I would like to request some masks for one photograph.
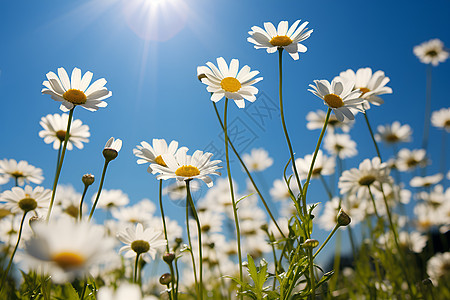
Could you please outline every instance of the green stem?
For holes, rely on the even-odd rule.
[[[81,222],[82,218],[82,208],[83,202],[89,186],[88,184],[85,184],[84,190],[82,194],[81,201],[80,199],[79,214],[79,219]]]
[[[59,148],[57,154],[57,160],[55,172],[55,178],[56,176],[57,171],[58,173],[59,162],[60,164],[61,153],[63,145],[63,140],[60,140],[60,143]]]
[[[160,180],[159,189],[159,202],[163,225],[165,240],[167,241],[166,248],[166,253],[170,253],[169,241],[168,239],[166,225],[165,217],[162,200],[162,180]],[[169,297],[173,298],[174,300],[177,299],[177,295],[175,293],[175,282],[176,278],[174,273],[173,262],[171,261],[170,263],[166,262],[169,266],[172,280],[172,297],[169,292]]]
[[[53,185],[51,200],[46,218],[46,222],[48,222],[50,218],[51,213],[54,202],[56,191],[57,186],[62,167],[64,159],[66,149],[70,134],[70,129],[73,116],[74,110],[76,106],[74,106],[70,111],[68,121],[65,138],[60,160],[58,166],[55,177]]]
[[[380,158],[381,162],[382,160],[378,145],[375,139],[370,123],[367,115],[367,111],[363,111],[365,112],[363,113],[366,121],[366,123],[368,127],[371,137],[375,147],[377,155]]]
[[[89,218],[89,222],[90,221],[92,217],[100,196],[102,189],[106,172],[109,161],[105,159],[105,161],[102,173],[101,180],[99,186],[98,192],[97,193],[96,198],[90,212]]]
[[[229,144],[231,148],[240,162],[246,173],[252,184],[259,196],[265,208],[271,219],[284,239],[286,237],[277,223],[262,194],[256,184],[251,174],[246,166],[244,162],[241,158],[238,152],[235,148],[232,142],[229,139]],[[218,119],[222,130],[224,129],[224,126],[219,113],[215,102],[212,102]]]
[[[330,200],[332,200],[333,196],[330,189],[323,176],[320,174],[319,176],[323,184],[327,194]]]
[[[314,259],[324,247],[329,241],[334,234],[340,226],[338,225],[340,224],[336,224],[334,228],[330,233],[324,242],[320,247],[315,253],[313,256]]]
[[[425,110],[424,123],[424,127],[422,145],[422,149],[427,150],[428,144],[429,132],[430,124],[431,102],[431,95],[432,73],[432,66],[428,64],[427,68],[426,79],[426,101]]]
[[[199,258],[199,299],[203,299],[203,279],[202,275],[203,271],[202,264],[203,259],[202,252],[202,240],[201,227],[198,215],[196,211],[195,206],[193,202],[190,190],[190,180],[186,180],[187,198],[197,225],[198,236]]]
[[[243,282],[242,256],[241,249],[240,230],[238,217],[237,212],[237,208],[234,193],[233,183],[232,181],[230,164],[228,146],[229,140],[227,130],[227,116],[228,98],[225,99],[224,114],[224,124],[223,128],[225,137],[225,149],[226,155],[227,171],[230,189],[234,217],[236,232],[238,250],[239,270],[240,281]],[[243,299],[243,295],[242,294],[243,290],[243,286],[241,284],[240,289],[240,298]]]
[[[375,214],[378,220],[382,219],[381,218],[380,215],[379,215],[376,207],[376,203],[372,192],[370,186],[371,185],[367,186],[368,188],[369,193],[371,198],[371,200],[373,204]]]
[[[302,193],[302,187],[301,183],[295,163],[295,159],[293,150],[287,130],[284,117],[283,101],[282,92],[282,54],[283,48],[278,48],[279,58],[279,96],[280,112],[283,129],[288,146],[292,163],[294,171],[294,173],[301,195]],[[303,208],[305,216],[306,214],[306,205],[305,201],[303,201],[304,206]]]
[[[0,288],[0,294],[3,289],[5,281],[7,277],[12,265],[13,259],[17,250],[21,238],[23,227],[23,226],[27,212],[28,211],[24,211],[24,212],[19,229],[17,242],[14,249],[10,259],[6,270],[3,275]]]
[[[190,195],[190,193],[187,193],[186,206],[186,226],[188,239],[188,243],[190,248],[189,250],[191,257],[193,268],[195,284],[197,294],[199,294],[199,287],[197,277],[197,273],[196,268],[195,261],[191,239],[190,229],[189,220],[189,205],[190,201],[188,199]]]
[[[138,283],[137,277],[138,275],[139,262],[140,254],[142,253],[137,253],[136,255],[135,266],[134,279],[134,283]]]

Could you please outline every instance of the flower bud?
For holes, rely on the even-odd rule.
[[[340,226],[346,226],[350,224],[351,223],[351,219],[349,215],[347,214],[341,209],[337,217],[337,224]]]
[[[169,285],[172,280],[172,277],[170,273],[166,273],[164,274],[160,277],[159,282],[163,285]]]
[[[202,73],[203,74],[199,74],[197,77],[199,81],[202,81],[203,78],[207,78],[207,76],[206,75]]]
[[[301,245],[305,248],[310,248],[312,249],[318,246],[319,245],[319,241],[318,241],[314,239],[308,239]]]
[[[106,161],[109,161],[107,162],[114,160],[118,155],[118,151],[114,150],[116,149],[107,148],[103,150],[103,155]]]
[[[95,180],[95,179],[94,175],[90,174],[86,174],[82,176],[82,182],[87,186],[89,186],[93,184]]]
[[[163,256],[163,260],[167,263],[169,264],[172,263],[172,262],[175,258],[175,253],[165,253]]]

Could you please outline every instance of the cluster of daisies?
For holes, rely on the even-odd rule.
[[[395,251],[397,244],[414,253],[421,253],[428,242],[427,233],[437,228],[442,234],[450,230],[450,188],[445,189],[442,180],[450,180],[450,173],[439,173],[427,176],[411,176],[413,172],[424,170],[431,163],[425,149],[398,149],[398,145],[412,141],[411,126],[396,121],[391,124],[379,125],[373,139],[393,148],[394,156],[384,162],[379,156],[364,159],[357,167],[345,170],[344,161],[358,154],[356,142],[352,140],[350,133],[358,113],[367,114],[372,105],[379,106],[384,102],[380,96],[393,93],[388,84],[390,80],[383,71],[367,67],[355,70],[347,69],[331,80],[314,80],[309,91],[322,100],[328,111],[318,110],[307,115],[307,128],[311,130],[327,128],[322,149],[293,160],[293,173],[298,172],[299,181],[282,178],[276,179],[269,191],[272,210],[277,210],[277,220],[268,220],[267,214],[259,205],[259,193],[253,181],[248,181],[244,192],[239,192],[238,184],[231,179],[220,178],[214,183],[213,176],[220,176],[221,160],[213,160],[213,153],[197,150],[190,154],[188,148],[175,141],[168,143],[163,139],[153,139],[151,144],[143,141],[132,150],[139,164],[147,164],[147,170],[163,185],[163,181],[170,181],[160,193],[175,201],[185,198],[201,188],[200,180],[209,188],[203,197],[195,201],[198,228],[190,218],[182,225],[168,217],[155,215],[156,207],[152,201],[144,199],[131,205],[128,197],[123,191],[102,189],[108,163],[117,158],[122,147],[122,140],[113,138],[108,140],[102,151],[105,163],[98,190],[91,198],[91,206],[84,201],[88,188],[96,181],[92,174],[83,175],[84,192],[79,194],[71,185],[58,185],[65,150],[81,149],[90,138],[89,126],[72,117],[78,105],[92,112],[107,106],[106,100],[113,94],[105,86],[107,82],[104,78],[92,82],[93,73],[74,68],[70,77],[64,68],[47,73],[42,93],[61,103],[62,114],[49,114],[41,119],[39,136],[58,151],[57,168],[53,189],[40,186],[44,179],[42,170],[23,161],[4,159],[0,161],[0,185],[14,185],[0,194],[0,238],[8,263],[1,282],[2,291],[13,263],[23,271],[49,275],[54,284],[78,281],[84,282],[84,294],[90,282],[97,282],[102,288],[92,291],[100,299],[149,299],[160,294],[176,297],[179,288],[186,293],[197,289],[197,297],[203,298],[202,288],[224,297],[232,297],[233,282],[224,276],[238,277],[240,252],[247,253],[254,259],[262,260],[267,256],[279,254],[280,246],[292,233],[292,218],[299,210],[292,200],[303,192],[298,183],[308,179],[320,181],[329,199],[322,204],[323,209],[312,222],[326,230],[333,230],[340,222],[337,216],[343,211],[352,218],[351,227],[374,219],[381,220],[383,228],[389,228],[385,220],[394,221],[398,232],[385,230],[370,242],[380,248]],[[218,57],[215,64],[211,62],[197,68],[197,75],[215,103],[224,98],[233,100],[239,108],[245,108],[246,101],[255,102],[258,90],[254,85],[264,79],[247,65],[239,68],[239,60],[233,58],[228,65],[224,58]],[[266,49],[267,53],[287,53],[295,60],[308,50],[303,43],[314,31],[307,28],[308,23],[297,20],[290,27],[287,21],[280,22],[276,28],[271,22],[264,23],[264,28],[253,26],[247,40],[257,49]],[[440,40],[433,40],[413,48],[421,62],[435,66],[447,60],[449,54]],[[263,147],[241,155],[249,173],[261,173],[275,162]],[[447,275],[444,271],[450,260],[448,252],[434,256],[428,260],[426,271],[436,285]],[[170,265],[171,272],[160,277],[153,274],[142,280],[145,265],[161,258]],[[437,128],[450,132],[450,107],[432,113],[431,123]],[[96,224],[92,218],[96,209],[107,211],[103,226]],[[413,218],[400,212],[414,199]],[[172,263],[179,260],[184,267],[181,276],[174,272]],[[233,217],[240,226],[237,242],[229,238],[235,236]],[[185,245],[183,227],[191,228],[188,237],[190,246]],[[402,177],[410,177],[409,188],[400,182]],[[197,273],[209,279],[198,284]],[[376,282],[377,289],[387,288],[384,282]],[[230,198],[240,199],[236,208],[234,202]],[[270,272],[278,272],[273,265]]]

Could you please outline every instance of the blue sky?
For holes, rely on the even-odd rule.
[[[143,5],[150,5],[151,0],[115,0],[50,1],[28,1],[25,8],[22,2],[14,1],[2,2],[0,13],[2,43],[0,47],[0,85],[2,104],[0,115],[1,158],[24,160],[44,170],[45,186],[51,189],[56,152],[38,137],[40,118],[50,113],[60,113],[59,104],[40,92],[47,72],[63,67],[70,72],[76,66],[84,72],[92,70],[95,79],[104,77],[113,96],[107,100],[108,107],[93,113],[77,107],[74,117],[91,127],[91,138],[84,150],[74,150],[67,153],[60,182],[73,184],[81,192],[81,175],[92,172],[99,180],[103,163],[101,150],[110,136],[122,139],[124,144],[118,159],[110,164],[104,189],[121,188],[134,202],[146,197],[157,201],[157,184],[152,175],[146,173],[146,167],[137,165],[132,149],[143,140],[150,142],[152,138],[175,139],[192,150],[203,149],[210,143],[220,144],[220,129],[205,87],[196,79],[196,67],[223,55],[227,62],[238,57],[242,66],[246,64],[259,71],[265,79],[256,85],[261,93],[276,103],[278,99],[277,55],[254,49],[246,40],[251,27],[269,21],[277,24],[282,20],[293,22],[298,19],[309,22],[314,32],[305,43],[309,50],[297,62],[284,55],[284,96],[287,124],[298,158],[313,152],[319,132],[306,130],[305,116],[310,110],[325,109],[323,102],[306,90],[314,79],[330,79],[349,68],[370,67],[374,70],[382,70],[390,77],[393,94],[385,96],[385,104],[370,110],[369,114],[373,127],[397,120],[411,125],[414,131],[413,142],[405,146],[409,148],[420,148],[425,101],[425,67],[412,53],[412,47],[432,38],[440,38],[448,47],[450,43],[450,1],[375,1],[217,1],[195,0],[190,1],[160,0],[161,9],[152,15]],[[269,120],[261,127],[253,124],[246,114],[232,104],[230,111],[230,121],[238,118],[254,130],[256,138],[248,145],[247,151],[255,147],[265,147],[276,162],[264,175],[269,186],[275,178],[280,178],[288,154],[279,118]],[[433,69],[432,111],[448,106],[447,86],[449,82],[450,64],[446,62]],[[375,155],[364,121],[360,114],[351,135],[358,143],[359,156],[347,164],[353,167],[364,159]],[[437,157],[429,172],[437,171],[441,132],[431,128],[431,156]],[[177,205],[167,204],[168,215],[183,215]],[[312,186],[313,199],[326,199],[320,188]],[[237,164],[233,168],[242,189],[245,185]],[[156,41],[154,31],[146,35],[144,24],[158,28]],[[392,153],[382,148],[386,157]],[[217,105],[223,109],[223,100]]]

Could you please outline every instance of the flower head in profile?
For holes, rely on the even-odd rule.
[[[311,173],[312,178],[320,178],[320,176],[324,176],[333,174],[335,167],[335,157],[328,157],[327,155],[323,154],[322,150],[319,150],[316,158],[314,166],[312,170],[312,175]],[[298,170],[299,174],[302,178],[306,178],[309,172],[310,167],[312,163],[313,158],[313,154],[309,154],[302,158],[298,158],[294,161]]]
[[[306,115],[306,119],[308,122],[306,126],[308,130],[322,129],[324,125],[326,118],[327,113],[322,110],[317,110],[316,112],[312,111]],[[327,128],[327,133],[334,133],[337,128],[340,128],[344,132],[349,132],[354,122],[346,119],[342,122],[338,121],[335,115],[330,115],[329,118]]]
[[[4,179],[6,183],[10,178],[16,179],[17,185],[22,186],[27,182],[31,182],[36,184],[40,184],[44,178],[42,175],[42,169],[34,167],[27,162],[23,160],[18,162],[13,159],[4,159],[0,161],[0,177]]]
[[[448,132],[450,132],[450,108],[443,108],[441,109],[433,112],[431,118],[431,122],[434,127],[441,128],[445,129]]]
[[[178,148],[178,141],[171,141],[168,147],[166,140],[162,139],[153,139],[152,143],[153,147],[148,143],[144,141],[141,142],[141,145],[137,145],[135,149],[133,149],[133,154],[138,158],[137,163],[140,164],[148,163],[151,164],[155,163],[163,166],[167,166],[163,160],[162,157],[163,154],[168,153],[174,156]],[[151,170],[150,164],[147,170],[150,173],[152,173],[152,168]]]
[[[108,262],[113,254],[114,240],[106,237],[102,226],[98,226],[85,222],[74,222],[73,219],[66,217],[52,219],[50,223],[38,222],[32,227],[35,234],[26,244],[25,252],[32,258],[37,261],[47,263],[52,280],[56,283],[62,283],[69,282],[77,278],[84,278],[88,273],[91,267],[99,264]]]
[[[342,159],[356,156],[358,154],[356,142],[352,140],[349,134],[327,134],[324,140],[324,148],[331,154],[338,156]]]
[[[359,106],[364,100],[360,98],[361,92],[358,90],[353,90],[354,82],[343,79],[339,77],[335,77],[331,83],[326,80],[314,80],[315,85],[310,84],[311,89],[308,90],[323,100],[325,105],[332,109],[337,118],[341,123],[346,118],[350,120],[354,120],[354,116],[350,108],[353,108],[359,110]]]
[[[251,150],[251,154],[246,153],[242,155],[242,158],[249,171],[256,171],[258,172],[263,171],[273,165],[273,159],[271,158],[266,150],[262,148],[256,149],[256,148]]]
[[[244,99],[253,102],[256,100],[256,94],[258,93],[258,89],[252,85],[264,79],[260,77],[253,79],[255,76],[259,74],[259,71],[251,71],[250,67],[246,65],[239,71],[239,61],[236,59],[232,59],[229,67],[223,57],[219,57],[217,60],[217,68],[213,63],[209,62],[206,63],[207,66],[201,66],[197,68],[197,74],[203,83],[207,85],[207,91],[212,93],[211,100],[216,102],[225,97],[229,99],[233,99],[238,107],[241,108],[245,108],[245,103]]]
[[[361,68],[356,71],[356,74],[353,70],[349,69],[343,72],[341,72],[339,76],[350,82],[354,82],[354,90],[360,90],[362,94],[359,96],[365,100],[363,109],[366,110],[370,108],[369,102],[378,106],[384,103],[383,99],[379,97],[379,95],[392,93],[392,89],[385,85],[390,81],[389,77],[386,77],[384,72],[380,70],[373,73],[371,68],[367,67],[368,68]]]
[[[421,177],[422,176],[417,176],[413,177],[410,181],[410,186],[415,187],[429,187],[440,182],[443,178],[443,174],[439,173],[433,175]]]
[[[407,125],[401,125],[397,120],[390,125],[389,124],[383,125],[378,125],[378,132],[375,136],[376,140],[385,142],[387,144],[395,144],[403,142],[408,142],[411,140],[412,130],[410,126],[406,124]]]
[[[172,155],[167,153],[162,155],[162,157],[167,166],[163,166],[155,163],[151,165],[154,173],[159,173],[156,178],[166,180],[171,178],[175,178],[180,181],[195,179],[200,179],[206,183],[208,187],[212,187],[213,182],[209,175],[221,175],[217,170],[222,167],[217,165],[222,161],[218,160],[211,161],[212,153],[196,150],[192,156],[187,154],[188,149],[184,147],[178,150],[175,155]]]
[[[70,79],[65,69],[61,67],[62,68],[58,68],[58,76],[53,72],[48,72],[46,76],[48,80],[43,82],[44,87],[41,92],[44,94],[49,94],[53,100],[61,102],[60,110],[66,112],[79,105],[90,111],[95,111],[102,107],[106,107],[107,103],[102,100],[110,97],[113,94],[104,87],[107,82],[104,78],[99,79],[90,85],[94,73],[88,71],[82,77],[80,68],[74,68]]]
[[[112,136],[107,142],[103,150],[103,155],[107,161],[109,161],[113,160],[117,157],[120,150],[121,150],[122,144],[122,140],[118,139],[114,139]]]
[[[299,26],[301,20],[297,20],[289,27],[287,21],[282,21],[279,23],[277,28],[270,22],[264,22],[264,29],[254,25],[249,32],[251,37],[246,38],[249,42],[255,44],[255,49],[266,49],[267,53],[273,53],[280,49],[285,49],[295,61],[299,59],[299,52],[303,53],[307,51],[307,47],[300,43],[308,38],[314,30],[306,28],[309,22],[304,22]]]
[[[156,253],[159,248],[164,248],[167,242],[162,235],[163,231],[156,231],[151,227],[144,229],[142,224],[138,223],[135,228],[128,226],[122,231],[117,234],[118,239],[126,245],[122,247],[119,251],[119,253],[125,252],[124,256],[127,258],[131,258],[137,255],[141,255],[144,260],[148,262],[155,259]]]
[[[406,148],[402,148],[397,154],[397,158],[395,164],[396,168],[400,171],[410,171],[418,167],[422,167],[427,165],[428,161],[426,155],[426,151],[423,149],[416,149],[410,150]]]
[[[121,207],[127,205],[129,202],[129,197],[121,190],[117,189],[114,189],[110,190],[102,190],[97,204],[98,208],[109,209],[117,207]],[[92,202],[94,203],[97,196],[97,193],[92,196]]]
[[[41,118],[40,125],[44,128],[39,133],[39,137],[44,138],[44,142],[47,144],[53,143],[53,149],[58,150],[62,142],[64,142],[66,133],[69,116],[68,114],[49,114],[46,116]],[[90,134],[88,125],[83,125],[81,120],[77,119],[73,120],[72,121],[70,132],[67,144],[67,150],[72,150],[74,146],[80,149],[84,147],[83,143],[87,143],[89,140]]]
[[[422,63],[429,64],[431,63],[433,66],[437,66],[440,63],[446,61],[449,56],[449,52],[444,49],[444,45],[442,41],[438,39],[432,39],[414,47],[413,50],[414,53],[419,59]]]
[[[51,190],[44,188],[40,186],[33,188],[28,185],[23,188],[19,187],[14,187],[10,190],[7,190],[0,194],[0,202],[5,202],[3,208],[8,209],[13,213],[20,213],[43,209],[47,209],[48,207],[51,195]]]

